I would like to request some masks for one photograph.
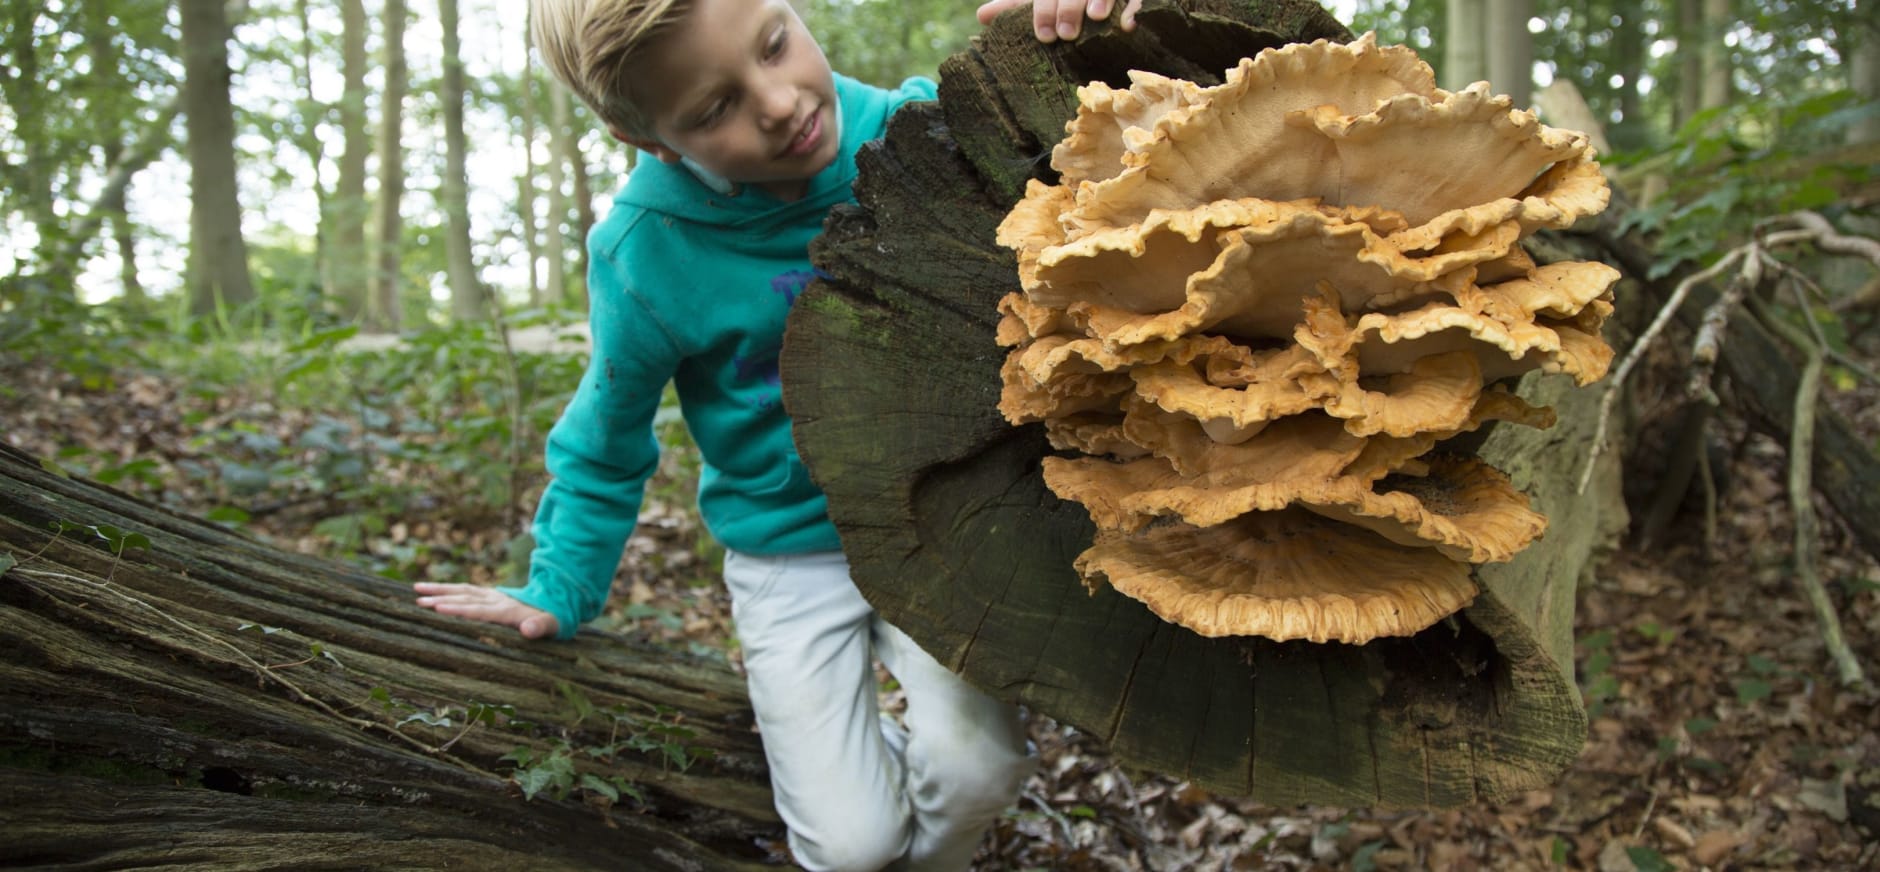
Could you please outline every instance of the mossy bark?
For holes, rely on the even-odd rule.
[[[1017,287],[1014,257],[994,243],[995,227],[1031,177],[1050,178],[1048,154],[1075,109],[1074,88],[1093,79],[1126,86],[1125,71],[1139,68],[1213,84],[1239,58],[1267,47],[1350,34],[1314,3],[1148,2],[1130,35],[1099,25],[1075,42],[1041,46],[1020,15],[999,20],[969,51],[944,64],[938,104],[904,108],[883,140],[860,154],[859,207],[835,215],[812,255],[828,276],[799,301],[785,338],[785,394],[802,456],[826,492],[859,586],[881,612],[972,683],[1103,738],[1123,761],[1271,802],[1443,807],[1502,797],[1549,782],[1579,753],[1586,724],[1573,677],[1571,631],[1574,586],[1612,520],[1615,471],[1610,462],[1587,495],[1573,493],[1597,397],[1539,377],[1523,383],[1524,394],[1557,407],[1563,422],[1546,433],[1494,432],[1479,452],[1515,478],[1553,522],[1547,537],[1512,563],[1481,569],[1482,596],[1459,616],[1417,635],[1356,646],[1205,638],[1160,620],[1136,601],[1108,589],[1089,596],[1070,567],[1094,532],[1082,507],[1056,499],[1043,485],[1039,462],[1049,451],[1039,426],[1011,428],[996,410],[1004,350],[993,342],[997,299]]]
[[[727,667],[593,633],[569,643],[527,643],[506,630],[438,616],[413,605],[408,587],[317,559],[283,552],[93,484],[49,473],[32,459],[0,445],[0,833],[0,865],[107,868],[184,863],[202,868],[343,867],[734,869],[760,865],[768,855],[756,839],[781,837],[742,681]],[[583,773],[624,780],[646,798],[607,805],[592,790],[524,799],[503,756],[520,747],[547,754],[565,742]],[[658,751],[593,760],[586,753],[628,733],[678,725],[691,765],[682,772]],[[476,703],[513,707],[514,715],[463,729],[465,712]],[[109,527],[150,540],[119,555],[92,528]],[[405,720],[417,711],[452,719],[448,728]],[[580,717],[578,701],[627,716],[619,726],[601,710]]]

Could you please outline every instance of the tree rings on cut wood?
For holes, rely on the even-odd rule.
[[[1576,496],[1578,450],[1592,430],[1591,404],[1562,377],[1525,376],[1517,391],[1525,404],[1553,407],[1560,421],[1550,430],[1492,426],[1477,451],[1552,520],[1546,535],[1509,562],[1474,568],[1479,594],[1463,612],[1413,635],[1348,644],[1205,636],[1162,620],[1143,603],[1107,588],[1087,593],[1073,564],[1097,536],[1088,512],[1046,488],[1043,460],[1055,454],[1040,423],[1014,427],[1001,416],[1001,300],[1018,288],[1018,259],[996,241],[997,229],[1032,179],[1057,183],[1047,159],[1077,109],[1076,87],[1095,81],[1126,89],[1133,69],[1213,87],[1243,57],[1295,42],[1350,38],[1350,33],[1311,2],[1149,2],[1128,34],[1099,23],[1075,41],[1043,45],[1030,34],[1028,13],[1003,16],[967,51],[943,64],[939,102],[903,108],[883,138],[859,154],[858,206],[836,211],[811,254],[826,278],[812,285],[792,312],[783,355],[784,390],[800,453],[827,496],[860,589],[883,614],[971,683],[1104,739],[1121,761],[1266,802],[1445,807],[1504,797],[1551,781],[1578,754],[1586,721],[1572,677],[1573,586],[1611,521],[1601,524],[1602,486]],[[1039,327],[1016,311],[1006,333]]]

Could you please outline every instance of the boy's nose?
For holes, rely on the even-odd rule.
[[[785,83],[774,83],[762,91],[762,98],[760,102],[763,123],[771,127],[789,124],[795,118],[796,89]]]

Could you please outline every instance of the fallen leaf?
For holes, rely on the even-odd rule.
[[[1822,813],[1837,823],[1844,823],[1848,820],[1847,797],[1844,783],[1839,778],[1822,780],[1803,778],[1801,789],[1795,799],[1803,806]]]
[[[1692,858],[1701,865],[1715,867],[1741,843],[1740,837],[1736,832],[1726,829],[1718,829],[1706,832],[1696,838],[1692,851]]]
[[[1696,842],[1689,830],[1669,817],[1660,816],[1653,819],[1652,824],[1659,834],[1668,841],[1682,849],[1690,849],[1694,847]]]

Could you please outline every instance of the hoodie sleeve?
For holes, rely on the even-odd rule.
[[[893,94],[890,111],[897,109],[909,102],[937,99],[937,84],[928,77],[908,77]]]
[[[572,638],[579,625],[597,616],[605,604],[625,543],[635,527],[647,481],[656,468],[660,449],[653,425],[663,391],[677,365],[678,354],[671,338],[639,302],[612,251],[593,250],[590,274],[590,322],[593,350],[586,372],[547,440],[546,464],[551,480],[538,505],[533,526],[534,543],[527,586],[503,589],[514,598],[556,616],[560,638]]]

